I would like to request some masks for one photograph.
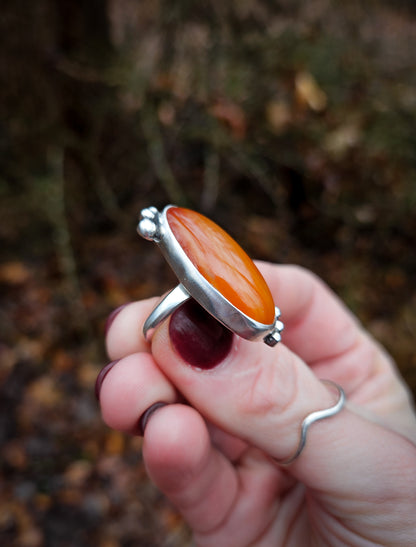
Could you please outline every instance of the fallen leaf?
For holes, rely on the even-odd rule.
[[[327,107],[327,97],[323,90],[319,86],[312,74],[306,71],[297,72],[295,79],[295,84],[296,98],[301,105],[307,105],[312,111],[321,112]]]

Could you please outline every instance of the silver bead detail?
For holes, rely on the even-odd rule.
[[[280,309],[276,307],[275,310],[275,320],[272,331],[266,335],[263,339],[266,344],[273,347],[281,341],[281,333],[284,329],[284,323],[278,319],[281,314]]]
[[[150,219],[146,218],[144,218],[139,222],[137,230],[140,235],[144,238],[148,240],[153,240],[157,237],[158,229],[157,225]]]
[[[153,220],[154,219],[158,216],[159,212],[158,212],[157,208],[152,206],[144,209],[141,212],[141,218],[144,219],[149,219]]]
[[[157,241],[159,235],[159,214],[158,210],[154,207],[150,207],[142,210],[141,213],[141,219],[137,227],[138,233],[143,237],[148,240]]]

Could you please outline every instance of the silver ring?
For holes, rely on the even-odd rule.
[[[191,210],[169,205],[161,213],[154,207],[143,209],[137,231],[143,237],[156,243],[181,283],[169,293],[155,308],[146,320],[143,330],[145,337],[149,339],[154,329],[188,299],[193,298],[209,313],[232,332],[246,339],[255,341],[261,339],[269,346],[275,346],[281,339],[281,333],[284,327],[280,319],[280,310],[275,306],[269,289],[264,279],[250,258],[224,230],[202,215]],[[210,258],[215,265],[224,264],[225,273],[216,271],[214,266],[210,271]],[[205,262],[205,271],[195,257],[199,253]],[[246,287],[249,298],[245,300],[239,288]],[[202,226],[197,236],[192,228]]]
[[[326,409],[312,412],[304,419],[301,425],[300,441],[296,450],[293,455],[286,459],[280,460],[276,458],[272,459],[281,466],[286,466],[290,464],[300,456],[306,444],[307,432],[310,426],[317,421],[331,417],[339,413],[345,405],[346,397],[343,388],[334,382],[329,380],[321,380],[321,382],[326,384],[335,389],[338,393],[338,400],[334,405]]]

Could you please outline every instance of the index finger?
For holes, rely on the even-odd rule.
[[[331,379],[343,386],[350,399],[372,411],[383,419],[384,423],[410,438],[415,439],[414,428],[415,424],[411,394],[400,375],[392,358],[363,328],[356,318],[323,281],[309,271],[297,266],[278,266],[266,263],[257,263],[268,284],[277,304],[282,309],[282,319],[285,324],[283,343],[299,356],[310,366],[318,377]]]
[[[259,268],[271,290],[277,306],[281,309],[283,321],[285,325],[284,335],[284,343],[310,365],[341,355],[355,345],[362,334],[362,330],[356,318],[336,296],[317,276],[301,267],[292,265],[275,265],[263,262],[256,262]]]

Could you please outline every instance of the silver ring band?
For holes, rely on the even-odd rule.
[[[150,314],[146,320],[143,327],[143,333],[146,340],[150,339],[153,330],[168,317],[179,307],[186,301],[192,297],[190,295],[181,283],[179,285],[170,291],[157,305]]]
[[[306,444],[307,431],[312,424],[320,420],[328,418],[335,415],[340,412],[345,405],[346,399],[345,392],[339,385],[332,381],[328,380],[321,380],[321,382],[326,384],[335,389],[338,393],[338,400],[334,405],[326,409],[315,411],[306,416],[301,425],[300,440],[297,448],[293,455],[286,459],[280,460],[276,458],[272,459],[281,466],[286,466],[290,464],[300,456]]]

